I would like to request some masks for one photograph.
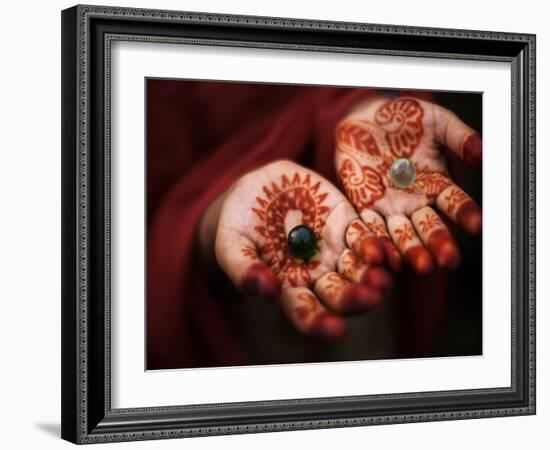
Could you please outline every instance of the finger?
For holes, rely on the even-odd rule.
[[[345,249],[339,259],[337,265],[338,272],[353,283],[368,285],[381,291],[385,291],[391,284],[391,276],[386,270],[381,267],[373,267],[363,263],[359,257],[355,253],[348,249]]]
[[[472,234],[477,234],[481,231],[482,223],[482,215],[481,210],[474,200],[460,188],[456,184],[452,184],[440,193],[436,200],[436,204],[440,210],[444,212],[449,218],[458,223],[467,231]]]
[[[469,165],[476,168],[481,166],[482,158],[482,141],[478,133],[463,122],[456,114],[449,110],[437,105],[435,107],[435,137],[437,141],[450,149]]]
[[[314,336],[330,340],[340,339],[346,334],[347,328],[345,321],[337,315],[328,311],[320,302],[310,289],[302,287],[283,289],[281,296],[281,304],[286,315],[296,328],[301,332],[307,335]]]
[[[460,254],[457,246],[448,229],[431,207],[425,207],[416,211],[411,217],[412,221],[422,240],[434,257],[438,265],[443,268],[450,269],[454,269],[458,264],[460,260]]]
[[[234,284],[250,295],[258,295],[273,300],[279,297],[281,289],[280,283],[275,274],[260,260],[254,244],[249,239],[234,231],[228,231],[220,230],[216,243],[216,256],[218,263]]]
[[[381,300],[381,294],[378,290],[371,286],[366,284],[354,284],[345,279],[341,274],[334,272],[329,272],[317,280],[315,284],[314,291],[324,304],[333,310],[341,314],[352,314],[367,311],[377,306]]]
[[[384,257],[384,248],[381,242],[369,228],[359,219],[354,219],[348,226],[346,232],[346,245],[350,248],[366,262],[370,264],[382,264]]]
[[[404,216],[396,216],[388,217],[387,222],[388,228],[394,242],[408,264],[417,272],[422,274],[432,272],[434,265],[433,260],[429,253],[424,246],[415,231],[410,221]]]
[[[379,240],[382,244],[385,253],[385,257],[389,267],[395,271],[401,270],[402,260],[399,252],[393,243],[387,230],[384,221],[380,215],[373,211],[366,209],[361,212],[360,216],[363,221]]]

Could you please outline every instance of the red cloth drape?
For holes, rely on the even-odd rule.
[[[333,162],[335,126],[352,104],[373,91],[361,89],[161,80],[149,79],[147,85],[147,366],[151,369],[219,365],[237,365],[245,362],[221,313],[209,293],[208,282],[197,270],[197,257],[195,247],[195,233],[199,219],[210,203],[238,178],[253,169],[274,160],[287,158],[308,166],[336,184]]]

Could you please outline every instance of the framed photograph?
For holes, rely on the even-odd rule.
[[[62,437],[76,444],[535,414],[535,35],[90,6],[76,6],[62,11]]]

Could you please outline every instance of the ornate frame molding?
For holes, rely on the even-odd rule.
[[[64,438],[79,443],[89,443],[321,428],[535,414],[535,61],[535,35],[521,34],[292,19],[89,6],[77,6],[63,12],[63,225],[63,393],[62,434]],[[519,165],[513,160],[512,210],[513,281],[512,336],[512,386],[507,388],[349,397],[338,397],[262,402],[112,410],[110,398],[110,85],[111,43],[116,40],[285,49],[311,51],[342,52],[440,58],[504,61],[512,63],[512,153],[518,156]],[[157,36],[92,29],[99,18],[118,22],[121,32],[128,21],[144,26],[154,22],[173,27],[189,25],[239,27],[254,35],[255,31],[264,30],[284,41],[287,33],[313,30],[332,33],[343,37],[351,33],[366,37],[424,37],[434,43],[433,50],[358,47],[313,43],[263,41],[260,35],[256,40]],[[226,424],[213,420],[210,425],[193,425],[192,419],[176,421],[176,426],[169,425],[172,415],[184,416],[192,410],[201,412],[203,420],[211,409],[238,409],[256,407],[282,408],[292,406],[323,405],[354,400],[377,402],[392,399],[409,401],[413,412],[378,414],[355,414],[350,410],[347,416]],[[97,92],[93,79],[99,61],[105,71],[102,102],[104,122],[102,126],[103,175],[101,180],[92,178],[98,171],[90,163],[93,120],[90,111]],[[431,411],[414,411],[414,402],[427,398],[448,397],[465,398],[466,403],[476,398],[500,394],[518,397],[503,406],[438,409]],[[98,289],[90,272],[97,258],[90,256],[98,245],[102,247],[103,270],[102,295],[104,300],[103,323],[99,325],[90,320],[92,300],[89,291]],[[102,370],[90,371],[98,362],[90,358],[90,350],[101,342],[103,346],[104,363]],[[484,41],[500,42],[506,51],[485,54],[475,50]],[[459,42],[460,52],[442,52],[438,44],[442,40]],[[99,181],[103,184],[101,209],[93,207],[91,197],[97,198],[94,185]],[[103,239],[99,243],[90,239],[90,231],[97,228],[98,220],[103,222]],[[97,392],[98,386],[103,389],[102,406],[91,403],[90,395]],[[522,349],[517,347],[517,333],[525,338]],[[518,177],[526,183],[527,189],[518,188]],[[101,52],[93,40],[101,43],[104,48]],[[524,298],[516,298],[522,291],[528,293]],[[516,315],[524,307],[522,318]]]

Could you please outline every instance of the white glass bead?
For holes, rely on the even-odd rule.
[[[405,158],[401,158],[394,161],[391,166],[390,171],[391,178],[396,187],[401,188],[407,188],[411,186],[414,182],[416,177],[416,170],[414,164],[410,160]]]

